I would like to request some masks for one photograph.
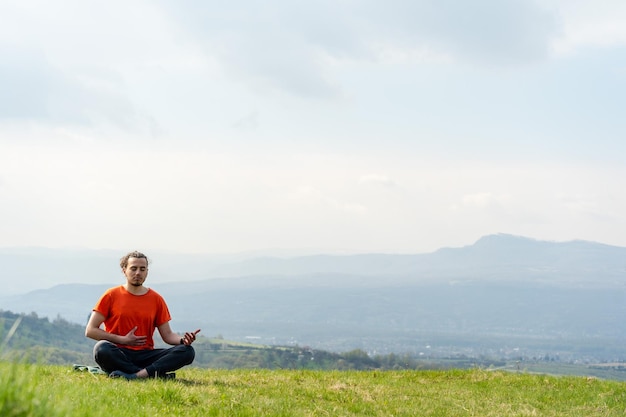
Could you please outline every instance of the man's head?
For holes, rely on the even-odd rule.
[[[147,256],[144,254],[140,252],[136,251],[131,251],[133,252],[130,252],[120,259],[120,266],[123,271],[128,265],[128,262],[129,258],[133,258],[144,259],[146,260],[146,266],[147,266],[149,262]]]
[[[148,273],[148,257],[141,252],[133,251],[121,258],[120,265],[129,285],[135,287],[141,287],[145,281]]]

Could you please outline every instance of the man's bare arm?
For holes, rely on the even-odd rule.
[[[183,337],[176,333],[172,331],[168,321],[167,322],[157,327],[163,341],[171,345],[176,345],[180,344],[191,345],[196,339],[196,334],[201,331],[199,329],[194,332],[186,332]]]

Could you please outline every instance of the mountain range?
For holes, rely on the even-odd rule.
[[[183,254],[157,254],[152,262],[148,283],[166,298],[173,316],[172,326],[180,331],[202,328],[205,335],[222,335],[234,340],[254,340],[269,344],[297,344],[335,351],[358,348],[377,353],[413,353],[417,355],[555,355],[562,358],[611,360],[626,356],[623,351],[626,332],[620,325],[626,312],[626,248],[585,241],[552,242],[502,234],[485,236],[471,245],[458,248],[444,248],[428,254],[377,254],[239,258]],[[0,262],[4,277],[15,287],[0,297],[0,309],[62,318],[84,324],[97,299],[106,288],[123,283],[123,277],[116,266],[119,255],[109,251],[78,252],[37,249],[0,250]],[[53,283],[59,284],[18,293],[21,283]]]

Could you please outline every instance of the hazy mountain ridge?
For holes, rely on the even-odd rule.
[[[420,351],[425,345],[444,351],[506,349],[514,344],[537,350],[551,351],[562,345],[573,355],[585,355],[605,349],[603,355],[615,357],[626,338],[621,322],[626,312],[626,248],[581,241],[557,243],[506,235],[493,235],[482,238],[472,245],[460,248],[444,248],[430,254],[410,255],[321,255],[290,258],[259,258],[222,263],[196,255],[154,259],[148,284],[166,297],[173,315],[172,327],[182,330],[201,327],[207,335],[221,334],[236,340],[251,336],[260,337],[263,343],[300,343],[331,350],[358,348],[380,351]],[[123,278],[118,271],[106,284],[92,285],[81,284],[63,285],[19,295],[0,297],[0,308],[25,313],[33,312],[54,318],[58,315],[83,324],[96,301],[106,287],[123,284]],[[179,280],[166,282],[154,279],[177,274]],[[207,279],[193,280],[205,273]]]
[[[575,272],[592,270],[618,274],[626,271],[626,263],[622,260],[626,252],[626,248],[611,246],[587,241],[553,242],[540,241],[522,237],[501,234],[485,236],[472,245],[459,248],[443,248],[429,254],[368,254],[346,255],[320,255],[291,258],[258,258],[217,266],[208,271],[214,276],[275,275],[294,275],[316,273],[338,273],[350,275],[401,275],[432,272],[456,274],[469,268],[478,268],[482,270],[490,270],[507,267],[524,267],[537,272],[546,269],[565,272]]]
[[[590,273],[596,273],[596,281],[612,282],[626,275],[626,248],[585,241],[549,242],[502,234],[483,237],[472,245],[459,248],[443,248],[428,254],[367,254],[345,255],[312,255],[289,258],[261,257],[242,259],[234,255],[228,256],[164,253],[149,254],[151,261],[150,283],[158,283],[255,276],[290,276],[320,274],[399,277],[410,275],[418,279],[477,276],[482,279],[507,273],[506,279],[517,277],[532,278],[543,274],[558,282],[566,273],[569,278],[583,276],[591,284]],[[101,251],[29,248],[0,249],[0,262],[6,294],[17,294],[61,284],[82,283],[113,283],[120,275],[118,261],[121,254],[111,250]]]

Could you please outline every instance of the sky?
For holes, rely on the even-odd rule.
[[[582,239],[626,247],[626,139],[626,3],[620,0],[445,0],[191,1],[64,1],[0,0],[0,247],[80,248],[211,253],[282,250],[336,253],[420,253],[471,244],[486,234],[505,233],[552,241]]]

